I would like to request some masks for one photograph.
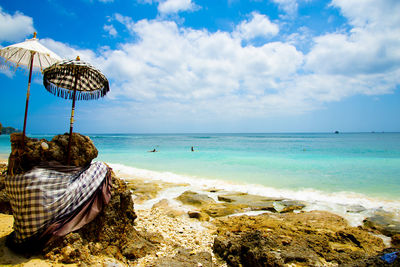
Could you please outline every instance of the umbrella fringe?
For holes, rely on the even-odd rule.
[[[43,83],[47,91],[59,97],[66,99],[73,99],[73,88],[75,85],[76,91],[76,100],[91,100],[103,97],[110,91],[108,80],[101,72],[89,64],[86,64],[82,62],[75,62],[72,60],[54,64],[44,70]],[[76,77],[79,77],[79,81],[76,85],[75,81]]]
[[[18,65],[15,63],[11,61],[8,61],[1,57],[0,58],[0,69],[5,71],[8,70],[12,73],[14,73],[18,70],[19,70],[25,73],[25,75],[28,75],[29,73],[29,68],[23,67],[21,66],[23,65]],[[32,71],[32,75],[42,74],[41,73],[41,71],[39,69],[35,68],[33,68]]]
[[[109,90],[108,88],[104,87],[103,89],[94,91],[76,91],[76,97],[75,95],[76,100],[93,100],[98,99],[105,96],[105,95]],[[73,91],[66,89],[58,87],[50,83],[46,83],[45,86],[46,90],[56,96],[59,97],[66,99],[71,99],[72,101],[73,95]]]

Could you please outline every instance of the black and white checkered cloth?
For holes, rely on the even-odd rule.
[[[54,95],[68,99],[72,99],[75,86],[76,86],[76,100],[85,100],[96,99],[105,96],[109,90],[109,83],[106,77],[97,69],[88,63],[78,60],[65,60],[54,64],[43,70],[43,83],[46,89]]]
[[[23,175],[8,176],[5,180],[6,190],[9,197],[13,212],[14,220],[15,242],[22,242],[26,239],[42,232],[52,223],[71,214],[89,199],[99,187],[107,175],[109,168],[107,165],[101,162],[94,162],[87,169],[82,172],[68,173],[56,171],[44,168],[35,168]]]

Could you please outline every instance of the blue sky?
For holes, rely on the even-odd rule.
[[[110,81],[111,92],[102,100],[77,102],[75,131],[86,133],[153,133],[186,132],[313,132],[350,131],[400,131],[400,0],[334,0],[328,1],[306,0],[112,0],[45,0],[41,1],[21,0],[0,0],[0,46],[3,47],[32,37],[33,31],[37,32],[41,43],[64,58],[72,59],[77,56],[100,69]],[[62,133],[68,131],[71,102],[51,95],[43,87],[41,74],[36,74],[32,85],[27,128],[27,133]],[[0,123],[22,129],[28,75],[23,69],[13,73],[3,67],[0,71]]]

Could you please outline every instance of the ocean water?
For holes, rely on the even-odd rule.
[[[280,196],[314,202],[335,203],[339,205],[362,205],[372,209],[382,207],[400,212],[400,133],[286,133],[282,134],[95,134],[89,135],[99,150],[98,159],[109,163],[115,168],[129,173],[133,176],[146,176],[171,181],[198,183],[209,187],[213,186],[272,196]],[[10,152],[8,136],[0,136],[0,154],[6,154]],[[51,139],[53,135],[36,135],[31,137]],[[157,153],[147,152],[155,148]],[[196,151],[191,152],[192,145]]]

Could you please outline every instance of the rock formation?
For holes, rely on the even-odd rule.
[[[226,260],[229,266],[283,266],[287,264],[300,264],[304,266],[322,266],[330,264],[347,265],[351,266],[356,262],[362,263],[366,260],[374,257],[385,248],[382,240],[358,228],[350,227],[344,219],[331,213],[314,211],[305,213],[266,214],[251,217],[247,216],[240,216],[220,219],[216,222],[218,226],[218,235],[215,239],[213,251]],[[361,264],[355,266],[366,266]]]
[[[120,261],[126,263],[130,260],[134,260],[154,251],[157,243],[152,237],[147,237],[145,233],[139,233],[134,227],[134,221],[136,217],[130,192],[125,183],[121,180],[113,175],[112,182],[112,196],[110,202],[100,214],[91,222],[79,230],[69,234],[55,242],[45,249],[45,258],[64,263],[80,263],[93,264],[92,260],[92,255],[107,256],[118,259]]]
[[[9,159],[8,166],[9,174],[20,174],[27,171],[43,162],[54,161],[64,164],[66,164],[67,158],[67,149],[69,137],[69,134],[59,135],[55,136],[50,142],[42,138],[41,140],[25,137],[24,146],[21,145],[22,134],[18,133],[15,133],[10,135],[11,147],[11,153]],[[84,167],[89,164],[98,155],[98,151],[89,137],[77,133],[73,133],[73,140],[71,146],[71,165]]]
[[[1,122],[0,125],[0,135],[3,134],[10,134],[18,132],[20,132],[19,130],[12,127],[6,127],[2,126]]]

